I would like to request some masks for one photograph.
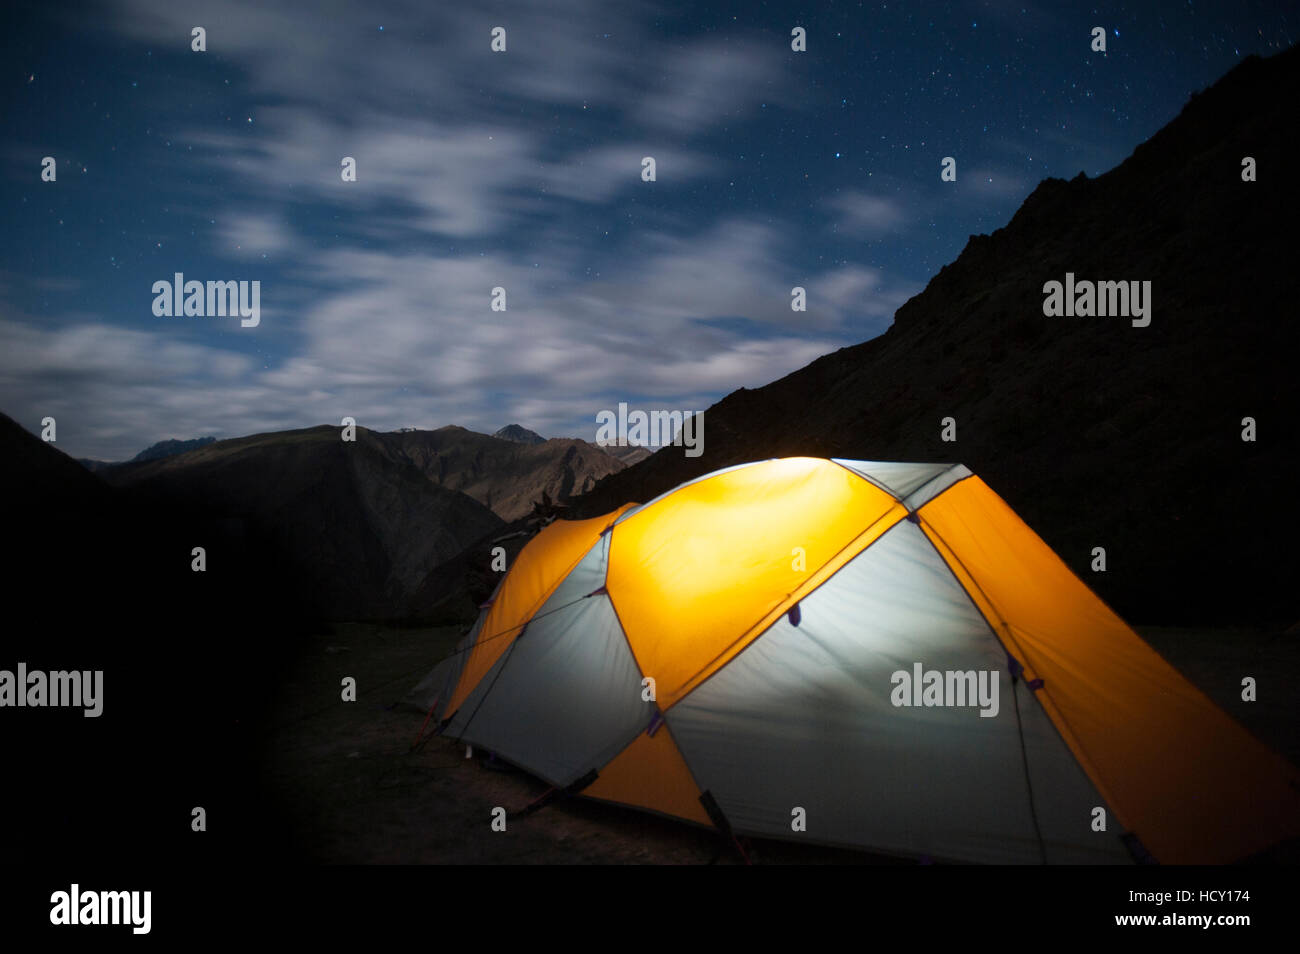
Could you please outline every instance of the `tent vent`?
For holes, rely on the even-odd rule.
[[[1007,655],[1009,674],[1013,682],[1023,676],[1024,668],[1021,663],[1008,653]],[[1026,687],[1032,691],[1043,689],[1044,681],[1041,677],[1025,682]]]

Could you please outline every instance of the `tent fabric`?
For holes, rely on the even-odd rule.
[[[666,725],[662,725],[653,735],[649,726],[600,771],[598,778],[582,792],[584,796],[636,807],[709,826],[713,825],[700,800],[703,793],[682,756],[671,731]]]
[[[836,463],[849,469],[870,481],[896,498],[910,511],[914,511],[957,481],[972,475],[964,465],[899,463],[891,462],[862,462],[834,459]]]
[[[1065,808],[1067,817],[1085,820],[1091,807],[1103,803],[1043,714],[1017,724],[1004,654],[990,628],[917,526],[902,520],[802,603],[798,626],[784,616],[728,666],[669,711],[666,718],[700,779],[735,827],[780,837],[789,832],[793,807],[806,809],[809,833],[852,832],[854,841],[894,853],[956,858],[970,855],[1001,862],[1034,862],[1041,859],[1022,767],[1021,736],[1025,737],[1031,764],[1070,765],[1075,771],[1037,782],[1035,801]],[[915,660],[930,668],[999,672],[999,715],[985,719],[975,707],[894,708],[890,701],[892,671],[911,670]],[[1073,839],[1068,823],[1043,831],[1049,861],[1079,863],[1126,856],[1119,840]],[[819,744],[807,744],[810,721]]]
[[[653,706],[639,697],[641,677],[608,596],[598,592],[604,581],[608,535],[597,541],[504,652],[499,673],[494,676],[492,690],[468,708],[459,736],[465,741],[491,750],[558,787],[565,787],[590,770],[590,761],[608,762],[651,721]],[[567,702],[562,706],[554,705],[557,696]]]
[[[496,683],[469,715],[460,734],[464,741],[485,747],[558,787],[565,787],[590,770],[592,761],[604,764],[620,752],[650,721],[654,707],[639,698],[640,676],[607,596],[595,596],[531,624],[506,652]],[[557,694],[567,700],[563,706],[554,705]]]
[[[1085,586],[1051,550],[982,482],[967,480],[922,509],[923,525],[938,547],[955,555],[950,561],[1024,667],[1027,679],[1042,678],[1049,689],[1041,699],[1080,763],[1090,771],[1126,826],[1142,833],[1146,849],[1168,863],[1192,863],[1202,858],[1249,854],[1267,848],[1278,823],[1295,833],[1299,816],[1300,775],[1285,760],[1261,744],[1176,671]],[[1042,585],[1024,586],[1026,578]]]
[[[740,465],[700,477],[650,501],[590,520],[552,523],[525,547],[458,651],[420,684],[446,735],[484,747],[561,788],[594,775],[583,795],[712,826],[705,799],[735,833],[804,840],[905,856],[994,863],[1131,862],[1130,839],[1165,863],[1236,861],[1300,833],[1300,774],[1226,715],[1141,640],[979,478],[961,465],[787,458]],[[898,688],[902,673],[928,687]]]
[[[513,567],[492,601],[482,624],[482,631],[491,637],[476,641],[466,658],[461,680],[447,703],[448,711],[455,711],[470,691],[494,665],[522,628],[619,514],[621,510],[608,515],[583,521],[555,521],[545,527],[518,556]]]
[[[887,494],[846,470],[809,459],[793,459],[735,470],[686,485],[618,525],[613,535],[607,584],[642,672],[654,677],[660,706],[670,708],[693,686],[723,665],[758,634],[761,621],[777,612],[796,587],[899,505]]]

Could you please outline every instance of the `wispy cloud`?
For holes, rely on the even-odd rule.
[[[853,316],[886,315],[898,304],[879,272],[851,267],[808,276],[791,276],[783,263],[787,248],[776,228],[736,219],[696,238],[659,239],[659,251],[594,283],[573,283],[559,263],[537,268],[499,256],[430,256],[348,248],[325,251],[301,266],[303,279],[319,278],[325,291],[313,298],[295,322],[300,345],[283,361],[264,363],[233,347],[245,339],[194,339],[179,322],[148,332],[86,322],[47,330],[19,321],[0,323],[0,385],[14,412],[31,424],[48,412],[77,423],[62,431],[78,455],[124,457],[142,441],[199,433],[232,434],[338,420],[345,414],[378,429],[457,422],[490,430],[502,424],[503,406],[538,428],[593,437],[595,411],[626,399],[655,399],[674,405],[780,377],[843,343],[836,330]],[[768,330],[722,328],[703,319],[728,315],[745,315]],[[809,288],[809,312],[791,313],[789,288],[800,282]],[[491,311],[490,289],[506,287],[508,311]],[[496,408],[484,397],[491,393],[510,396]]]
[[[850,191],[831,197],[825,203],[839,231],[850,236],[878,236],[897,230],[907,222],[907,216],[900,201],[858,191]]]
[[[185,186],[167,213],[202,222],[194,241],[167,242],[157,279],[180,269],[197,278],[262,277],[262,323],[256,330],[187,322],[147,323],[149,298],[132,283],[129,300],[39,318],[10,311],[0,327],[0,401],[27,424],[56,413],[67,448],[85,456],[125,457],[154,439],[212,433],[221,436],[353,418],[375,428],[460,424],[491,431],[513,419],[543,432],[594,436],[594,411],[625,399],[701,408],[734,388],[764,384],[852,340],[880,331],[914,287],[869,264],[819,262],[800,248],[804,226],[770,211],[682,215],[683,196],[706,193],[735,174],[737,159],[708,137],[756,119],[764,108],[787,113],[809,108],[785,37],[739,30],[726,38],[676,38],[656,25],[664,13],[657,5],[573,0],[483,7],[401,2],[370,8],[328,1],[306,15],[299,4],[237,0],[215,6],[195,0],[124,0],[112,4],[111,31],[151,55],[202,56],[194,94],[248,104],[227,117],[188,107],[149,117],[150,130],[184,158]],[[827,211],[849,236],[891,234],[909,223],[899,202],[863,191],[843,194]],[[189,53],[190,28],[206,28],[208,53]],[[508,52],[490,52],[490,30],[507,29]],[[641,182],[641,158],[656,158],[658,182]],[[807,312],[791,311],[792,287],[807,289]],[[507,312],[488,307],[495,286],[508,291]],[[357,160],[355,183],[339,176],[344,156]]]
[[[662,83],[647,77],[647,92],[634,112],[634,117],[651,128],[678,134],[693,133],[717,123],[735,121],[750,116],[765,104],[792,107],[800,103],[794,92],[798,87],[789,74],[790,55],[788,46],[778,43],[756,41],[746,45],[742,39],[724,44],[699,39],[664,57],[658,70]]]
[[[250,212],[232,212],[224,217],[220,225],[218,249],[224,256],[243,259],[253,259],[280,254],[294,247],[295,239],[291,231],[281,219],[273,215]]]

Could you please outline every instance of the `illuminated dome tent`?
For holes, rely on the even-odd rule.
[[[417,687],[411,698],[431,713],[443,735],[485,748],[557,788],[741,834],[794,839],[915,857],[982,862],[1117,862],[1216,863],[1238,860],[1300,833],[1300,773],[1244,730],[1160,657],[1086,587],[1009,506],[964,466],[794,458],[739,465],[701,477],[652,500],[592,520],[552,522],[523,549],[460,646]]]

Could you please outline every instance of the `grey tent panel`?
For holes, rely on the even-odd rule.
[[[486,616],[486,610],[482,610],[469,632],[458,641],[452,654],[440,661],[402,700],[403,704],[415,707],[425,712],[438,705],[433,717],[439,720],[464,667],[464,663],[470,649],[477,638]]]
[[[534,616],[534,621],[527,624],[525,632],[531,631],[541,617],[562,612],[560,608],[577,603],[604,585],[609,551],[609,535],[604,533],[574,567]],[[444,730],[444,734],[459,739],[472,716],[479,708],[487,692],[496,682],[504,665],[513,651],[516,636],[511,644],[465,698],[456,713],[447,714],[439,713],[441,719],[451,714],[452,720]],[[487,615],[487,611],[481,613],[474,631],[468,636],[464,656],[468,655],[469,644],[479,638],[479,628],[485,624]],[[482,639],[506,638],[500,633],[483,633]]]
[[[832,459],[838,464],[851,470],[890,493],[894,497],[901,499],[952,467],[952,463],[922,463],[886,462]]]
[[[901,501],[910,510],[914,511],[957,481],[972,474],[964,465],[947,463],[908,463],[865,461],[834,459],[834,462],[860,475]]]
[[[734,828],[740,832],[851,844],[888,853],[974,859],[997,863],[1041,861],[1021,750],[1021,728],[1031,770],[1036,813],[1049,862],[1127,861],[1116,836],[1091,832],[1091,809],[1104,804],[1039,705],[1022,686],[1018,721],[1005,654],[990,628],[918,526],[902,520],[799,604],[798,626],[786,615],[666,714],[682,755],[702,788],[710,791]],[[984,673],[990,697],[996,684],[997,715],[985,718],[979,706],[895,707],[893,673],[912,673],[917,662],[926,670]],[[806,811],[806,833],[792,830],[793,811]]]
[[[916,511],[954,484],[963,479],[973,476],[972,472],[963,465],[957,464],[911,492],[902,501],[909,511]]]
[[[531,622],[505,655],[500,669],[483,680],[489,685],[460,735],[465,741],[484,746],[560,788],[607,763],[650,723],[656,707],[642,700],[641,676],[608,596],[599,594]]]
[[[464,664],[479,636],[491,607],[509,574],[503,574],[496,584],[488,601],[482,606],[472,627],[457,643],[451,655],[439,662],[402,700],[402,704],[413,706],[426,713],[437,703],[433,716],[437,721],[446,717],[445,707],[464,668]]]
[[[403,704],[427,712],[436,705],[440,707],[454,687],[463,667],[463,653],[456,652],[440,661],[402,700]]]
[[[514,648],[513,642],[497,659],[472,690],[468,694],[454,713],[441,713],[441,718],[450,720],[443,730],[443,734],[448,737],[460,739],[490,690],[496,683]]]
[[[606,763],[649,725],[655,706],[641,700],[641,676],[608,595],[597,592],[604,584],[609,544],[609,534],[603,535],[560,585],[462,705],[447,731],[456,737],[487,748],[557,786],[565,785]]]

